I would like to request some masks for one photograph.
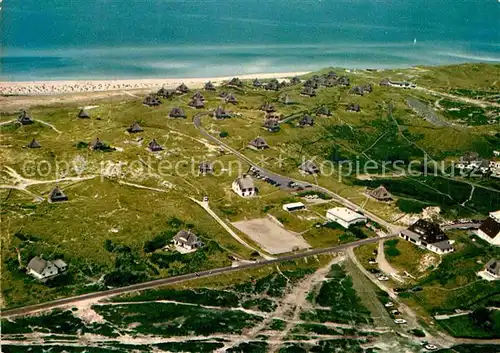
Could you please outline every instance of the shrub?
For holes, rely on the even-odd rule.
[[[226,131],[221,131],[219,135],[219,137],[224,138],[229,136],[229,133]]]

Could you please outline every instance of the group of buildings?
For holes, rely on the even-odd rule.
[[[485,175],[490,175],[493,177],[500,178],[500,151],[494,151],[493,156],[489,159],[481,158],[477,152],[468,152],[461,156],[459,160],[455,165],[459,170],[466,172],[478,172]]]

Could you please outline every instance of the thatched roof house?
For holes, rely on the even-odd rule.
[[[175,90],[170,90],[163,87],[157,91],[157,96],[163,97],[168,99],[174,97],[176,92]]]
[[[77,117],[81,119],[89,119],[90,117],[90,115],[83,109],[81,109],[78,114]]]
[[[280,87],[280,83],[275,79],[273,79],[264,86],[265,89],[268,90],[278,91]]]
[[[267,103],[263,104],[260,108],[260,110],[264,111],[268,113],[271,113],[276,111],[273,105],[269,103]]]
[[[194,233],[190,230],[180,230],[173,238],[172,242],[173,240],[174,245],[190,250],[193,250],[202,246],[202,243]]]
[[[31,142],[26,146],[29,148],[40,148],[42,147],[40,143],[34,138],[33,138]]]
[[[320,106],[316,112],[316,115],[330,116],[332,115],[329,109],[325,106]]]
[[[311,87],[304,87],[302,91],[301,90],[301,95],[306,96],[312,97],[317,95],[316,94],[315,90]]]
[[[148,149],[152,152],[162,151],[163,149],[154,138],[148,145]]]
[[[350,93],[363,96],[364,94],[364,92],[363,88],[359,86],[357,86],[353,87],[350,91]]]
[[[230,86],[239,87],[243,87],[243,83],[239,78],[235,77],[230,80],[227,85]]]
[[[226,112],[222,106],[218,106],[215,110],[213,114],[214,118],[219,119],[223,119],[230,118],[231,116],[230,114]]]
[[[204,85],[204,89],[208,91],[216,91],[216,88],[214,84],[210,81],[209,81]]]
[[[390,201],[392,200],[392,196],[388,191],[383,185],[381,185],[375,189],[371,190],[368,194],[370,196],[375,199],[379,201]]]
[[[262,83],[257,77],[255,80],[254,78],[253,84],[252,82],[253,87],[258,88],[262,87]]]
[[[182,108],[178,107],[173,107],[170,112],[169,115],[170,117],[175,118],[186,118],[186,115]]]
[[[161,103],[161,101],[153,95],[147,95],[143,101],[143,104],[151,107],[152,106],[159,106]]]
[[[189,104],[189,106],[193,107],[197,109],[203,108],[204,106],[204,102],[199,98],[194,98]]]
[[[305,114],[299,121],[299,125],[302,127],[309,126],[313,126],[314,124],[314,118],[308,114]]]
[[[342,76],[337,79],[338,84],[342,86],[350,86],[350,79],[346,76]]]
[[[249,146],[256,149],[265,149],[269,148],[269,146],[265,140],[261,137],[256,137],[255,139],[250,142]]]
[[[360,110],[360,105],[356,103],[351,103],[347,106],[346,110],[348,111],[355,112],[360,112],[361,108]]]
[[[225,99],[227,103],[236,104],[238,103],[236,97],[231,93],[227,95]]]
[[[296,76],[294,76],[290,81],[291,85],[293,85],[300,84],[301,82],[300,78]]]
[[[366,83],[368,84],[365,84],[361,86],[364,92],[371,93],[373,90],[373,88],[371,84],[370,83]]]
[[[179,92],[185,94],[183,93],[187,93],[189,92],[189,88],[183,83],[180,84],[182,85],[180,85],[175,89]]]
[[[24,109],[18,118],[18,122],[22,124],[23,125],[28,125],[33,123],[34,122],[30,115],[29,115]]]
[[[290,98],[288,94],[287,95],[286,94],[282,100],[283,104],[288,105],[292,104],[294,103],[292,99]]]
[[[202,95],[200,91],[196,91],[194,95],[193,94],[192,99],[198,99],[205,100],[203,95]]]
[[[263,126],[264,129],[270,132],[276,132],[280,130],[280,128],[279,121],[276,119],[269,119],[269,118],[264,121]]]
[[[307,160],[299,166],[299,170],[304,173],[309,174],[315,174],[319,173],[319,169],[311,160]]]
[[[211,174],[213,173],[213,169],[212,165],[208,162],[206,161],[202,161],[199,165],[199,173],[203,175]]]
[[[226,98],[228,96],[228,92],[224,91],[222,91],[219,95],[220,98]]]
[[[89,148],[92,150],[105,150],[107,147],[99,138],[98,136],[96,139],[91,142],[90,141]]]
[[[69,199],[68,198],[61,189],[57,186],[49,193],[48,198],[48,202],[59,202],[66,201]]]
[[[130,133],[138,133],[143,131],[143,128],[136,122],[135,122],[126,130]]]

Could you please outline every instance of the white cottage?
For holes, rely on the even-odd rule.
[[[45,281],[51,278],[53,278],[67,271],[67,264],[62,260],[58,259],[54,261],[48,261],[38,256],[31,259],[27,266],[27,273],[31,275],[37,279],[41,281]]]
[[[257,194],[257,189],[254,184],[252,177],[249,175],[244,175],[239,177],[233,182],[232,187],[233,191],[242,197],[249,197],[256,196]]]

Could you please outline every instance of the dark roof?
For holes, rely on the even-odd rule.
[[[182,84],[178,86],[176,90],[182,93],[186,93],[189,92],[189,88],[183,83],[180,83]]]
[[[237,104],[237,100],[235,96],[231,93],[229,94],[225,97],[226,102],[234,104]]]
[[[499,223],[492,218],[488,216],[482,223],[479,229],[482,231],[491,238],[493,238],[497,236],[500,231],[500,223]]]
[[[52,202],[65,201],[69,200],[68,199],[68,198],[61,189],[57,186],[49,193],[48,199]]]
[[[299,169],[310,174],[315,174],[319,172],[319,170],[317,166],[310,160],[307,160],[299,166]]]
[[[348,111],[359,112],[360,110],[360,105],[355,103],[351,103],[347,106],[346,110]]]
[[[497,276],[500,276],[500,261],[495,259],[491,259],[486,265],[485,267],[486,271],[493,274]]]
[[[204,100],[204,98],[200,91],[196,91],[192,97],[194,99],[199,99]]]
[[[160,100],[154,96],[152,95],[147,95],[143,101],[144,106],[145,105],[152,106],[157,106],[161,104]]]
[[[148,149],[153,152],[160,151],[164,149],[159,145],[155,139],[153,139],[148,145]]]
[[[316,94],[315,90],[311,87],[304,87],[302,91],[301,92],[302,95],[312,96],[316,96]]]
[[[223,119],[231,117],[229,116],[231,115],[227,113],[222,106],[218,106],[216,110],[214,112],[214,117],[218,119]]]
[[[202,173],[209,173],[213,172],[213,168],[211,164],[209,162],[205,161],[204,161],[199,164],[199,171]]]
[[[170,117],[179,118],[185,118],[186,116],[186,115],[182,108],[177,107],[173,107],[175,108],[172,108],[169,114]]]
[[[280,83],[276,80],[273,80],[265,84],[264,88],[267,90],[271,90],[278,91],[280,87]]]
[[[98,137],[90,143],[89,147],[94,150],[97,150],[105,148],[105,145]]]
[[[228,94],[226,91],[222,91],[221,93],[220,91],[219,97],[224,98],[225,98],[229,95]]]
[[[235,77],[236,78],[232,78],[228,83],[228,85],[232,86],[241,87],[243,86],[243,83],[239,78]]]
[[[270,113],[270,112],[274,112],[276,111],[273,105],[269,103],[267,103],[263,104],[260,108],[260,110]]]
[[[255,139],[250,142],[250,145],[255,147],[258,148],[268,148],[269,146],[266,142],[262,137],[256,137]]]
[[[380,185],[379,187],[375,189],[370,191],[369,194],[372,197],[378,200],[386,201],[391,200],[392,200],[392,196],[388,191],[383,185]]]
[[[176,92],[174,91],[176,90],[170,90],[163,87],[158,90],[157,95],[166,98],[170,98],[174,96]]]
[[[266,119],[264,122],[263,127],[268,130],[271,131],[278,131],[280,128],[279,121],[275,119]]]
[[[31,124],[33,123],[33,119],[31,117],[27,112],[23,110],[19,117],[18,116],[18,120],[22,125],[26,125]]]
[[[26,146],[29,148],[40,148],[42,147],[40,143],[34,138],[33,138],[31,142]]]
[[[126,130],[130,133],[135,133],[142,132],[143,130],[141,126],[136,122],[135,122]]]
[[[448,238],[444,232],[443,232],[438,224],[422,219],[420,219],[410,226],[408,230],[418,234],[421,240],[431,244],[440,242],[448,240]]]
[[[308,126],[313,126],[314,124],[314,118],[308,114],[305,114],[299,121],[299,125],[301,126],[310,125]]]
[[[90,115],[83,109],[81,109],[78,114],[77,117],[83,119],[89,119],[90,117]]]
[[[321,115],[330,116],[331,114],[330,110],[325,106],[321,106],[321,108],[320,106],[316,112],[316,115]]]
[[[204,102],[199,98],[194,98],[189,104],[189,106],[196,108],[203,108],[204,106]]]
[[[198,237],[190,230],[181,230],[174,236],[173,240],[184,245],[191,246],[199,242]]]
[[[214,91],[216,90],[216,88],[212,82],[210,81],[209,81],[205,84],[204,88],[205,90],[209,90]]]
[[[255,87],[260,87],[262,86],[262,82],[257,78],[255,80],[254,78],[253,85]]]
[[[460,161],[465,162],[471,162],[479,160],[479,155],[477,152],[473,152],[471,151],[465,153],[460,157]]]
[[[293,85],[297,84],[301,82],[300,78],[299,78],[296,76],[294,76],[290,81]]]

